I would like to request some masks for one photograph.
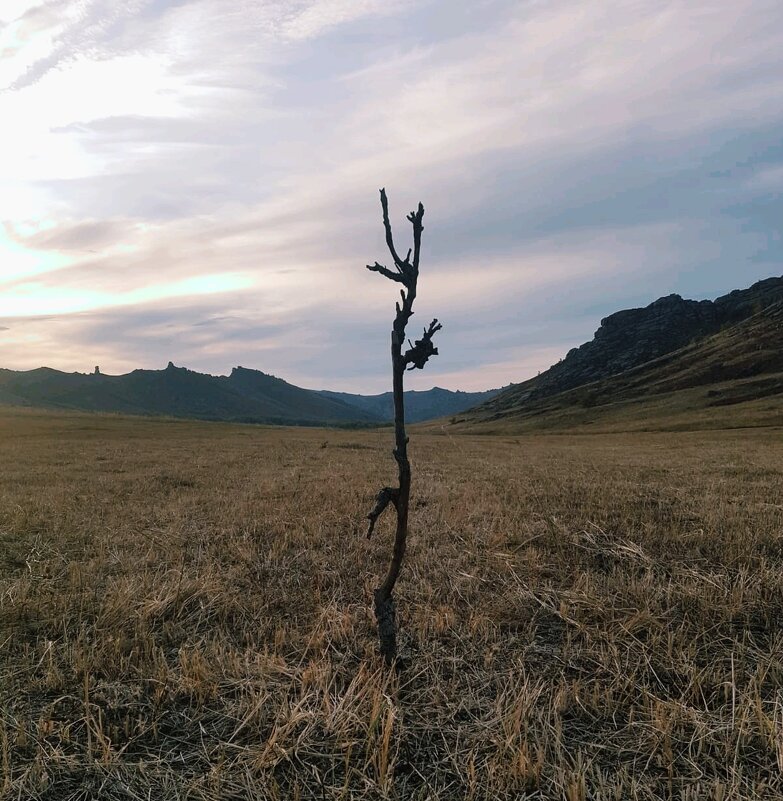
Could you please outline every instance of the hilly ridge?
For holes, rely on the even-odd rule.
[[[257,370],[235,367],[229,376],[212,376],[169,364],[165,370],[136,370],[124,375],[66,373],[44,367],[28,371],[0,370],[0,405],[10,405],[147,415],[158,415],[209,420],[292,425],[373,425],[388,422],[391,418],[390,407],[384,401],[385,396],[365,396],[305,389]],[[405,393],[412,421],[461,412],[495,393],[462,393],[438,389],[425,392]]]
[[[535,378],[510,387],[464,416],[468,422],[504,421],[548,426],[593,419],[634,404],[637,416],[645,415],[644,402],[663,403],[662,396],[682,394],[678,401],[692,410],[734,405],[783,393],[783,278],[770,278],[712,301],[683,300],[678,294],[661,298],[641,309],[623,310],[603,319],[592,341],[570,351],[563,360]],[[673,408],[677,404],[670,398],[667,404]]]

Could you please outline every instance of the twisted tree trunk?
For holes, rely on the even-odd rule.
[[[397,653],[395,604],[393,593],[406,550],[411,479],[411,469],[407,454],[408,439],[405,428],[404,391],[404,375],[407,369],[422,368],[430,356],[437,355],[438,351],[432,344],[432,337],[441,327],[436,318],[424,332],[423,337],[403,352],[406,326],[413,313],[412,307],[416,296],[424,208],[420,202],[417,210],[407,216],[413,227],[414,246],[402,260],[395,249],[388,213],[388,204],[385,190],[381,189],[380,194],[387,245],[393,260],[395,271],[377,263],[366,267],[402,284],[401,301],[396,304],[396,314],[391,335],[391,348],[395,421],[395,447],[393,454],[398,466],[398,487],[385,487],[377,494],[375,506],[369,514],[368,538],[372,535],[377,519],[390,503],[396,508],[397,523],[392,556],[385,580],[374,592],[374,608],[378,629],[380,651],[388,666],[395,662]]]

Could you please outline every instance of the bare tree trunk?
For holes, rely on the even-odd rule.
[[[385,191],[380,189],[387,245],[395,265],[395,272],[377,263],[368,268],[404,285],[408,291],[401,290],[401,303],[396,304],[396,313],[391,338],[391,348],[395,421],[395,447],[393,454],[398,465],[399,486],[395,488],[385,487],[377,494],[375,508],[368,514],[369,522],[367,537],[371,536],[378,518],[390,503],[396,508],[397,523],[392,557],[385,580],[374,592],[374,606],[381,652],[387,665],[395,663],[397,653],[396,636],[397,627],[393,591],[400,572],[407,544],[409,503],[411,484],[411,469],[407,454],[408,439],[405,428],[404,391],[404,374],[407,369],[422,368],[430,356],[438,354],[432,343],[432,337],[442,326],[434,319],[422,337],[404,353],[402,349],[408,320],[413,314],[412,306],[416,296],[424,208],[421,203],[408,217],[413,226],[414,249],[410,250],[404,260],[399,257],[394,246]]]
[[[411,469],[407,454],[407,438],[405,428],[403,381],[405,366],[397,333],[392,331],[393,392],[395,415],[395,446],[394,455],[398,464],[399,486],[396,498],[397,523],[392,557],[385,581],[374,593],[374,603],[380,643],[380,651],[387,664],[391,664],[396,656],[396,626],[395,605],[392,592],[400,571],[406,548],[408,515],[411,480]]]

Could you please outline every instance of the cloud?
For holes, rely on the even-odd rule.
[[[394,289],[362,266],[385,256],[376,189],[387,185],[399,242],[409,234],[403,215],[422,198],[426,207],[423,267],[417,317],[444,319],[440,356],[414,382],[472,388],[522,379],[591,334],[604,314],[672,292],[708,297],[782,270],[779,236],[783,106],[783,12],[777,2],[586,2],[382,3],[371,0],[279,0],[254,4],[201,0],[65,1],[0,10],[0,44],[10,55],[0,77],[0,115],[15,122],[0,133],[0,166],[7,189],[0,195],[0,315],[13,318],[14,340],[3,356],[17,365],[55,354],[72,368],[94,337],[104,369],[172,361],[221,372],[238,363],[271,370],[304,384],[381,391],[387,380],[387,339]]]
[[[68,279],[58,278],[50,296],[33,282],[17,282],[0,309],[0,318],[12,319],[24,346],[15,365],[41,361],[57,347],[63,367],[84,370],[84,362],[99,362],[105,372],[120,372],[139,365],[154,366],[172,360],[196,369],[224,373],[236,364],[254,366],[307,386],[383,392],[387,385],[388,333],[392,317],[393,287],[358,263],[349,272],[323,258],[312,267],[312,280],[297,272],[282,274],[274,285],[271,274],[260,272],[238,292],[232,285],[213,286],[221,277],[209,274],[200,296],[185,278],[164,288],[152,282],[142,294],[122,292],[119,284],[133,271],[111,272],[99,263],[87,276],[77,267]],[[596,283],[604,288],[602,300],[613,310],[626,285],[644,286],[655,261],[689,248],[692,258],[711,258],[710,248],[675,227],[659,226],[582,232],[567,238],[542,238],[478,265],[473,261],[431,261],[421,280],[421,292],[411,330],[437,315],[446,324],[439,336],[440,355],[427,373],[410,375],[410,386],[425,389],[434,383],[472,389],[509,383],[546,368],[593,329],[600,312],[585,313],[585,302]],[[239,252],[228,249],[216,260],[239,263]],[[179,275],[186,276],[188,259],[183,258]],[[99,295],[85,293],[86,287],[102,288]],[[241,248],[245,248],[239,231],[232,231]],[[212,232],[205,240],[220,240]]]
[[[73,223],[47,227],[31,233],[26,236],[9,224],[6,229],[15,241],[32,250],[52,250],[62,252],[82,252],[97,248],[111,248],[130,234],[135,227],[134,223],[108,219],[109,220],[86,220]]]
[[[751,191],[756,190],[780,193],[783,189],[783,164],[775,164],[771,166],[765,166],[750,177],[747,182],[746,187]]]

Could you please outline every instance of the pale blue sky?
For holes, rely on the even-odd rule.
[[[769,1],[552,0],[548,2],[428,0],[125,0],[1,0],[0,25],[0,366],[28,369],[43,364],[69,370],[116,372],[175,363],[219,374],[238,364],[274,373],[299,385],[371,392],[388,389],[388,336],[397,288],[362,266],[385,258],[377,189],[386,186],[401,250],[408,232],[404,217],[421,198],[426,208],[422,273],[414,329],[438,315],[440,356],[408,385],[479,389],[525,379],[592,335],[603,315],[674,292],[704,299],[783,271],[783,4]]]

